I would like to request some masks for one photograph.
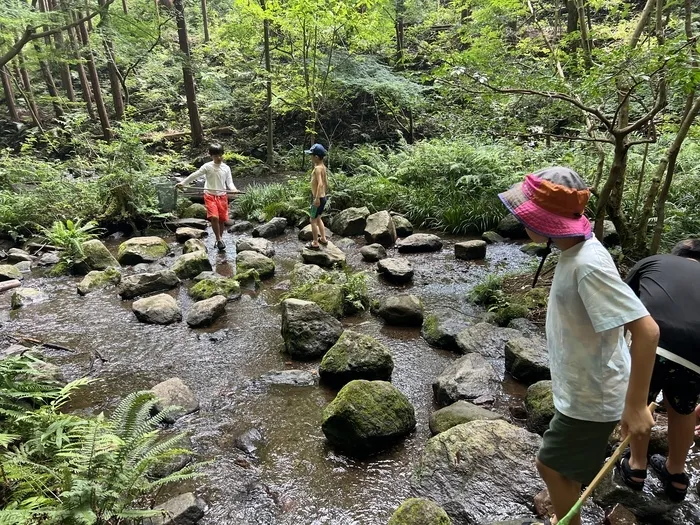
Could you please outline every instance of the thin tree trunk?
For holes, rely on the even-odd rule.
[[[85,102],[87,110],[91,120],[95,121],[98,119],[94,109],[90,86],[83,62],[82,58],[79,51],[79,43],[73,27],[68,32],[69,39],[72,52],[77,62],[76,69],[77,69],[80,81],[82,97]]]
[[[207,8],[207,0],[201,0],[201,7],[203,23],[204,43],[209,42],[210,38],[209,29],[208,17]],[[263,0],[263,5],[265,1]],[[263,7],[264,10],[264,4]]]
[[[641,192],[645,176],[648,157],[649,142],[645,143],[642,166],[637,187],[635,194],[633,213],[631,221],[632,224],[636,224],[639,211],[639,204],[641,196]]]
[[[93,96],[103,133],[104,139],[108,141],[112,140],[112,133],[109,119],[102,95],[99,80],[98,72],[95,64],[94,55],[90,46],[88,32],[85,22],[78,25],[80,37],[85,48],[85,58],[92,86]]]
[[[65,43],[64,37],[62,32],[58,32],[54,34],[54,40],[55,48],[58,53],[59,69],[62,86],[66,93],[67,99],[71,102],[75,102],[75,94],[71,74],[70,67],[66,59],[67,52],[67,47]],[[58,11],[58,6],[56,0],[40,0],[40,5],[44,5],[46,11]]]
[[[16,105],[9,72],[5,66],[0,71],[6,104],[11,121],[19,122],[20,120]]]
[[[180,49],[183,54],[183,78],[191,130],[192,145],[196,147],[200,146],[204,140],[203,131],[199,115],[196,97],[196,89],[191,64],[191,60],[185,16],[183,0],[174,0],[179,43]]]
[[[404,57],[404,47],[405,25],[404,17],[405,13],[405,0],[396,0],[396,25],[395,29],[396,33],[396,46],[397,50],[396,59],[397,64],[402,65]]]
[[[262,6],[265,13],[265,17],[263,22],[264,36],[264,47],[265,67],[267,75],[266,84],[266,101],[267,131],[267,163],[270,170],[274,172],[274,127],[272,107],[272,78],[270,48],[270,21],[267,15],[266,4],[265,0],[261,0]],[[207,0],[202,0],[204,6]]]
[[[21,79],[24,93],[23,94],[33,118],[34,123],[40,128],[42,128],[41,119],[34,95],[29,75],[26,68],[23,53],[18,53],[17,60],[19,64],[17,77]]]
[[[585,9],[585,0],[574,0],[577,11],[577,16],[580,24],[578,24],[581,36],[582,49],[584,54],[584,61],[587,68],[592,67],[591,42],[590,40],[588,26],[586,22]]]
[[[616,187],[624,176],[626,170],[628,149],[626,142],[626,137],[620,136],[615,136],[615,145],[613,161],[607,180],[602,190],[599,194],[595,219],[595,234],[598,239],[602,240],[606,211],[611,210],[611,205],[615,199],[614,195]],[[613,210],[613,214],[617,216],[619,221],[620,214]],[[618,229],[622,241],[623,233]],[[611,215],[614,223],[615,221]]]
[[[51,98],[56,118],[61,118],[64,113],[59,100],[59,97],[54,78],[47,60],[42,57],[43,51],[38,40],[34,40],[34,48],[39,58],[38,59],[42,76],[46,84],[48,93]],[[44,40],[47,50],[52,48],[51,38],[47,35]],[[39,0],[38,3],[39,9],[43,12],[47,10],[43,0]],[[48,26],[43,26],[44,31],[48,30]]]
[[[107,59],[111,91],[116,121],[124,118],[124,103],[121,86],[121,76],[116,62],[114,45],[110,35],[111,28],[108,8],[103,11],[99,25]],[[98,0],[100,7],[105,8],[105,0]]]
[[[124,14],[128,14],[128,11],[127,0],[122,0],[122,4],[123,12]]]

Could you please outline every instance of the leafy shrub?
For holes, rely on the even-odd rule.
[[[346,270],[325,273],[317,280],[295,286],[287,293],[282,296],[282,300],[292,298],[315,302],[326,312],[337,317],[354,314],[367,309],[370,304],[366,280],[366,274],[362,272],[353,272]]]
[[[82,224],[81,218],[75,221],[67,220],[65,222],[59,221],[54,222],[50,229],[42,228],[42,233],[47,242],[62,249],[58,267],[62,271],[70,270],[75,264],[84,259],[83,243],[89,240],[96,238],[99,230],[96,222],[92,221]]]
[[[486,276],[484,281],[478,284],[469,292],[468,297],[473,303],[487,307],[496,304],[503,295],[502,284],[503,286],[503,277],[492,274]]]

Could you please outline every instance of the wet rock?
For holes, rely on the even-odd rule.
[[[4,264],[0,264],[0,282],[8,281],[13,280],[20,280],[23,278],[21,272],[13,265]]]
[[[550,380],[544,380],[535,383],[528,387],[525,399],[525,407],[527,415],[527,420],[526,427],[532,432],[542,435],[549,427],[550,421],[554,416],[555,410],[553,400],[552,385]]]
[[[409,236],[397,243],[397,248],[400,253],[417,253],[441,251],[444,242],[436,235],[432,234],[417,233]]]
[[[248,231],[253,228],[253,224],[247,221],[238,221],[234,224],[228,228],[228,233],[240,233]]]
[[[159,294],[157,295],[137,300],[133,303],[132,308],[138,320],[145,323],[154,324],[169,324],[181,321],[182,317],[179,306],[174,298],[166,294]]]
[[[264,438],[260,429],[252,428],[237,437],[234,441],[234,446],[240,450],[248,454],[254,454],[258,449],[258,448],[264,444]]]
[[[474,240],[457,243],[455,245],[455,258],[462,260],[483,260],[486,256],[486,242],[482,240]]]
[[[236,244],[236,252],[253,251],[263,255],[269,258],[275,256],[275,250],[272,242],[264,238],[245,238],[237,240]]]
[[[498,327],[491,324],[482,322],[469,327],[457,335],[457,346],[462,353],[478,353],[483,356],[492,359],[504,359],[506,342],[522,335],[518,331],[511,329]]]
[[[406,397],[389,382],[377,381],[355,380],[344,386],[333,401],[324,409],[322,427],[323,432],[327,439],[333,446],[346,453],[356,456],[364,456],[384,449],[408,434],[415,428],[416,423],[414,409]]]
[[[295,359],[304,360],[314,359],[322,356],[337,342],[343,331],[341,323],[336,319],[322,310],[316,303],[294,299],[288,299],[282,302],[282,336],[284,340],[287,353]]]
[[[206,271],[199,274],[192,279],[196,283],[206,280],[212,280],[223,279],[224,277],[215,271]]]
[[[544,486],[535,468],[534,458],[542,441],[539,436],[501,420],[488,421],[475,421],[456,426],[430,439],[427,443],[412,481],[412,488],[417,495],[432,499],[445,508],[453,521],[462,524],[480,524],[495,520],[507,519],[513,516],[529,516],[533,498]]]
[[[176,239],[179,243],[184,243],[189,240],[194,239],[200,239],[208,235],[207,231],[195,228],[187,227],[182,227],[177,229],[175,233]]]
[[[152,273],[144,273],[126,276],[122,277],[118,292],[122,299],[131,299],[143,295],[159,291],[165,291],[176,287],[180,284],[180,280],[172,270],[163,270],[163,271]]]
[[[385,248],[380,244],[375,243],[365,246],[360,249],[360,252],[364,260],[368,262],[376,262],[383,259],[387,258],[387,253]]]
[[[413,235],[414,229],[412,224],[409,220],[402,216],[397,214],[392,214],[392,219],[396,231],[397,237],[402,238],[408,237]]]
[[[589,499],[584,504],[581,511],[581,521],[582,525],[601,525],[605,517],[605,511],[596,505]],[[534,499],[534,504],[537,515],[543,518],[553,516],[555,512],[547,489],[545,487]],[[517,523],[521,524],[522,520]]]
[[[240,285],[237,280],[228,278],[216,277],[218,278],[207,278],[200,281],[189,290],[189,295],[197,301],[201,301],[209,299],[216,296],[224,296],[228,301],[239,295],[240,291]]]
[[[451,525],[452,523],[445,511],[432,501],[420,498],[412,498],[403,502],[390,518],[388,525]]]
[[[22,262],[15,263],[14,266],[22,273],[27,273],[31,272],[32,263],[28,261],[20,261]]]
[[[42,254],[35,264],[38,266],[51,266],[56,264],[61,260],[58,254],[54,252],[47,252]]]
[[[47,295],[39,290],[32,288],[22,287],[17,289],[12,293],[11,300],[11,309],[18,309],[34,304],[42,302],[48,299]]]
[[[29,262],[30,264],[34,261],[34,257],[33,257],[27,252],[23,250],[16,248],[11,248],[7,253],[7,257],[6,262],[9,264],[15,264],[23,262]]]
[[[264,375],[259,379],[263,383],[273,385],[304,386],[315,386],[318,382],[319,377],[310,371],[302,370],[284,370],[280,371],[274,371]]]
[[[500,390],[500,378],[491,364],[482,356],[478,354],[468,354],[448,366],[437,378],[433,384],[434,395],[439,405],[444,406],[451,404],[459,400],[472,400],[485,395],[495,396]]]
[[[275,217],[270,221],[262,225],[255,227],[252,232],[253,237],[272,238],[283,234],[287,226],[287,219],[280,217]]]
[[[419,327],[423,325],[423,305],[420,299],[413,295],[402,295],[389,297],[382,299],[377,313],[387,324],[398,326]]]
[[[482,234],[482,240],[488,244],[492,244],[505,242],[505,238],[500,235],[494,231],[488,231]]]
[[[291,280],[294,285],[298,286],[318,281],[321,277],[327,273],[324,269],[317,265],[311,264],[296,263],[292,271]]]
[[[203,241],[197,238],[192,238],[185,241],[183,248],[183,254],[193,253],[197,251],[207,253],[207,248]]]
[[[409,282],[412,280],[414,273],[412,265],[408,260],[401,258],[388,258],[380,260],[377,264],[377,271],[389,281],[393,283],[400,284]]]
[[[454,403],[432,413],[429,420],[429,426],[433,435],[443,432],[457,425],[474,421],[504,419],[501,415],[495,412],[485,409],[463,400]]]
[[[344,264],[346,261],[345,253],[329,241],[325,247],[321,245],[319,250],[314,250],[304,247],[302,251],[302,257],[305,263],[310,264],[314,264],[322,267],[329,268]]]
[[[158,260],[168,254],[169,248],[166,242],[159,237],[151,236],[149,237],[138,237],[127,240],[120,245],[117,258],[120,263],[126,265],[136,265],[142,263],[150,263]]]
[[[308,225],[301,229],[298,235],[298,239],[305,242],[313,240],[313,235],[311,225]],[[333,237],[333,233],[329,229],[325,228],[326,239],[329,239]]]
[[[180,471],[188,465],[193,459],[193,453],[182,453],[171,457],[165,461],[154,466],[149,473],[149,477],[160,479]],[[192,450],[193,446],[190,436],[184,435],[177,445],[177,447],[190,451]],[[173,436],[167,435],[162,438],[165,439],[169,439]]]
[[[192,493],[186,493],[178,496],[167,501],[161,505],[156,506],[153,510],[163,510],[164,517],[158,516],[143,520],[145,525],[194,525],[203,517],[206,504],[202,499],[197,497]]]
[[[242,273],[251,270],[255,270],[261,279],[272,277],[275,272],[275,263],[271,258],[254,251],[243,251],[238,253],[236,261],[237,265],[237,273]]]
[[[207,219],[207,213],[206,208],[204,205],[197,203],[193,203],[184,210],[182,214],[182,219]]]
[[[211,325],[218,317],[224,314],[227,301],[227,297],[219,294],[208,299],[205,299],[195,303],[192,306],[187,316],[186,322],[191,327],[202,327]]]
[[[607,247],[611,247],[616,246],[620,244],[620,238],[616,228],[613,222],[609,220],[605,220],[603,230],[603,244]]]
[[[194,251],[177,257],[170,269],[177,275],[179,279],[184,280],[193,278],[205,271],[212,271],[213,268],[206,252],[198,251]]]
[[[181,416],[192,413],[199,410],[199,402],[197,398],[188,386],[180,379],[180,378],[176,377],[164,381],[154,386],[151,390],[158,400],[155,409],[161,411],[168,409],[173,411],[167,416],[166,421],[172,423]]]
[[[105,270],[110,267],[120,267],[119,263],[102,242],[97,239],[93,239],[83,243],[82,247],[84,255],[84,259],[83,259],[89,270]]]
[[[542,331],[533,323],[527,319],[523,318],[517,318],[512,320],[508,323],[507,328],[516,330],[520,332],[526,336],[530,336],[538,334]]]
[[[368,216],[364,232],[365,239],[367,244],[371,244],[378,243],[385,247],[391,247],[395,242],[397,237],[393,221],[388,211],[381,211]]]
[[[497,227],[497,233],[504,237],[512,239],[523,239],[528,238],[524,225],[518,221],[518,220],[513,214],[509,214],[500,221]]]
[[[22,345],[16,344],[12,344],[0,350],[0,360],[10,357],[18,356],[23,354],[30,350],[30,349]]]
[[[460,352],[457,342],[457,336],[471,325],[471,320],[465,316],[451,312],[445,311],[437,315],[432,314],[425,317],[420,335],[432,346],[458,352]]]
[[[320,364],[319,373],[321,379],[334,386],[339,387],[355,379],[378,380],[390,381],[394,366],[392,357],[387,347],[370,336],[349,330],[345,330],[335,344],[324,356]]]
[[[521,246],[520,250],[521,252],[534,257],[541,257],[547,253],[547,247],[546,243],[536,243],[532,242]]]
[[[546,341],[540,337],[532,338],[519,337],[510,340],[506,343],[505,350],[506,370],[516,379],[528,385],[532,384],[538,381],[550,379],[550,375],[549,364]]]
[[[359,208],[348,208],[342,211],[335,216],[331,224],[331,230],[335,233],[341,236],[351,236],[362,235],[365,229],[367,218],[370,214],[369,208],[365,207]]]
[[[93,291],[110,286],[118,286],[121,281],[121,273],[115,268],[108,268],[103,271],[90,271],[77,286],[77,290],[79,294],[84,296]]]
[[[606,519],[606,525],[638,525],[636,517],[632,512],[621,504],[617,504],[607,516]]]
[[[14,279],[10,279],[12,280],[0,281],[0,293],[2,293],[12,289],[20,287],[22,284],[20,280]],[[0,325],[3,323],[0,321]]]
[[[176,230],[182,227],[189,227],[204,230],[208,229],[209,223],[207,220],[201,219],[185,218],[168,221],[165,224],[166,227],[172,230]]]
[[[536,495],[534,499],[534,503],[536,514],[540,517],[549,517],[555,514],[554,508],[547,488],[546,488]]]

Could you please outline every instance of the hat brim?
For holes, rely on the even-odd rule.
[[[518,183],[509,190],[498,195],[501,201],[516,218],[530,230],[540,235],[550,238],[584,237],[588,240],[592,235],[592,228],[589,220],[584,216],[574,218],[562,217],[539,206],[529,199],[522,189],[523,183]]]
[[[308,155],[314,154],[313,153],[313,151],[311,150],[304,150],[304,153]]]

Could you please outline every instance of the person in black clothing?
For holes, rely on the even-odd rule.
[[[632,269],[626,282],[638,296],[660,328],[659,346],[650,386],[649,402],[654,400],[663,391],[668,417],[668,432],[669,452],[668,459],[657,453],[648,460],[659,476],[670,499],[679,503],[685,498],[690,480],[685,471],[685,464],[688,452],[693,444],[696,421],[696,406],[700,397],[700,270],[700,239],[690,239],[679,243],[674,248],[671,255],[658,255],[643,259]],[[646,457],[648,439],[644,442],[633,442],[634,456],[628,450],[618,465],[622,478],[629,487],[638,490],[643,489],[647,465],[634,464],[632,457]],[[642,454],[638,456],[636,447],[643,447]]]

